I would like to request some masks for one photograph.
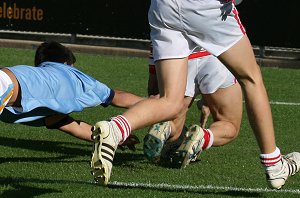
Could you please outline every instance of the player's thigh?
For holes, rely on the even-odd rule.
[[[247,35],[244,35],[243,38],[225,52],[221,54],[218,58],[222,61],[222,63],[226,65],[239,81],[244,84],[248,82],[257,82],[261,81],[261,76],[260,69],[256,62],[255,55],[254,57],[253,49]]]
[[[180,135],[184,126],[186,118],[186,116],[188,109],[192,104],[194,100],[194,98],[192,97],[185,97],[184,100],[184,107],[173,122],[172,135],[174,139],[177,139]]]
[[[156,68],[157,70],[157,76],[159,89],[161,96],[173,102],[180,102],[183,106],[183,102],[186,85],[187,75],[187,58],[182,58],[184,59],[170,59],[160,60],[156,62],[157,66]]]
[[[211,94],[203,94],[203,97],[205,101],[207,106],[209,107],[214,120],[215,121],[226,121],[230,122],[235,125],[238,130],[241,122],[243,106],[242,101],[242,92],[239,84],[237,83],[227,88],[222,88],[218,89],[215,93]]]

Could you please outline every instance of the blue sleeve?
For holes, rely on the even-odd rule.
[[[110,95],[109,96],[105,102],[106,103],[102,103],[101,106],[106,107],[110,105],[111,105],[113,99],[115,95],[114,89],[113,91],[111,88],[110,93]]]

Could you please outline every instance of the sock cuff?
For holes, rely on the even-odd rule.
[[[277,146],[275,150],[275,151],[271,153],[267,154],[260,154],[260,157],[261,163],[267,166],[270,166],[275,164],[281,160],[281,153],[279,148]]]
[[[211,130],[210,129],[206,129],[209,133],[210,134],[210,138],[209,143],[206,149],[210,148],[213,144],[214,140],[214,136]]]
[[[209,149],[212,145],[213,143],[214,137],[212,132],[210,131],[212,130],[207,129],[203,129],[204,133],[204,141],[205,141],[203,146],[202,149],[205,150]]]
[[[123,143],[127,138],[130,135],[131,131],[131,127],[128,121],[124,116],[120,115],[117,116],[112,119],[112,123],[113,122],[116,124],[120,131],[122,136],[121,143]]]

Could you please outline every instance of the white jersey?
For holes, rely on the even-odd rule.
[[[0,71],[0,114],[1,114],[4,108],[10,99],[12,97],[13,93],[14,86],[10,78],[6,73],[1,70]]]

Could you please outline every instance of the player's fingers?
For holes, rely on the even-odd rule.
[[[201,112],[200,124],[202,128],[205,128],[208,118],[210,114],[210,112],[209,108],[204,105],[202,105]]]

